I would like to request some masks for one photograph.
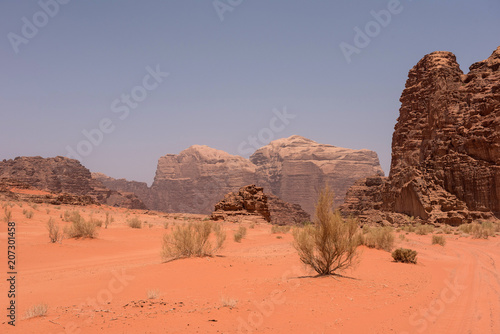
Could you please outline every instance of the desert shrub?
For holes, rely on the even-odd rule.
[[[4,219],[3,217],[4,222],[9,223],[11,221],[12,217],[12,212],[6,205],[4,208]]]
[[[406,238],[404,234],[399,234],[399,239],[403,241],[407,239]]]
[[[450,225],[444,224],[445,225],[441,226],[441,231],[442,229],[443,233],[447,234],[451,234],[453,233],[453,229]]]
[[[227,234],[223,231],[221,224],[208,221],[203,222],[192,222],[185,224],[175,226],[171,234],[165,234],[163,240],[161,256],[164,262],[166,262],[180,258],[212,256],[216,252],[222,247]],[[213,245],[210,239],[211,234],[215,234],[215,244]]]
[[[432,243],[433,245],[436,244],[443,246],[445,246],[446,242],[446,240],[444,236],[434,235],[432,237]]]
[[[112,224],[110,223],[114,222],[114,218],[108,213],[110,212],[106,212],[106,216],[104,224],[106,230],[108,228],[109,224]]]
[[[163,224],[164,229],[168,229],[169,225],[169,222],[167,221],[166,220]]]
[[[49,214],[50,214],[51,210],[48,208],[46,208],[46,213]]]
[[[38,205],[37,204],[34,204],[30,205],[34,210],[38,210]]]
[[[240,225],[238,229],[234,234],[234,240],[237,242],[241,242],[242,238],[244,238],[246,235],[247,231],[245,227]]]
[[[89,222],[93,224],[97,227],[102,227],[102,226],[104,222],[101,220],[94,218],[92,216],[89,218]]]
[[[152,223],[148,223],[148,227],[151,228],[152,228],[154,224]],[[145,221],[145,223],[146,223],[146,222]]]
[[[410,233],[415,232],[416,229],[414,225],[408,224],[410,225],[405,225],[402,227],[400,228],[404,231]]]
[[[142,228],[142,224],[140,220],[136,217],[135,216],[132,218],[127,220],[127,223],[129,227],[137,229],[141,229]]]
[[[69,214],[69,220],[71,223],[71,225],[65,228],[65,233],[71,238],[93,238],[97,237],[97,227],[92,221],[87,221],[82,217],[78,211],[74,211]]]
[[[64,214],[63,212],[62,220],[66,222],[69,222],[71,217],[71,212],[67,210],[65,210]]]
[[[62,238],[62,233],[61,233],[58,225],[56,225],[53,218],[50,218],[48,222],[47,221],[47,226],[46,226],[49,233],[49,238],[51,243],[53,243],[60,242],[60,241]]]
[[[26,312],[25,314],[25,318],[28,319],[36,317],[40,317],[45,316],[48,310],[48,305],[46,304],[42,303],[30,307]]]
[[[468,224],[463,224],[459,226],[459,231],[465,234],[470,234],[474,238],[482,238],[486,239],[490,236],[494,236],[496,234],[497,228],[496,224],[492,222],[486,221],[481,223],[476,222]]]
[[[284,234],[289,232],[291,228],[290,226],[286,225],[273,225],[271,228],[271,233],[274,234],[278,233],[282,233]]]
[[[227,307],[231,309],[237,306],[238,300],[233,298],[225,297],[221,297],[221,303],[222,307]]]
[[[24,214],[26,218],[30,219],[33,218],[34,214],[35,213],[31,210],[27,211],[29,210],[24,209],[23,211],[23,215]]]
[[[255,223],[251,223],[249,226],[250,229],[255,229]]]
[[[327,187],[321,191],[315,209],[315,220],[314,224],[293,230],[294,242],[294,246],[298,252],[301,261],[305,264],[311,267],[320,275],[335,275],[336,270],[342,270],[351,266],[356,257],[358,242],[356,238],[357,226],[357,222],[352,219],[344,220],[338,211],[333,212],[333,192]]]
[[[391,251],[394,245],[394,235],[391,227],[387,226],[378,226],[376,227],[372,227],[367,229],[366,233],[360,236],[358,240],[359,243],[371,248],[381,249],[387,251]]]
[[[150,299],[157,299],[160,295],[161,294],[159,289],[151,289],[147,291],[147,298]]]
[[[434,226],[429,224],[420,224],[420,223],[416,225],[415,229],[415,233],[418,235],[426,235],[433,232],[434,230]]]
[[[417,263],[417,255],[418,253],[414,250],[402,248],[398,248],[392,252],[392,256],[393,258],[396,262],[411,263]]]

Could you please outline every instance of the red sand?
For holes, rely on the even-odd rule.
[[[140,218],[153,224],[152,228],[133,229],[125,225],[127,210],[110,208],[84,207],[84,216],[95,210],[94,216],[103,219],[105,210],[112,212],[116,220],[108,229],[101,228],[97,240],[64,239],[61,244],[49,244],[45,225],[50,215],[63,227],[60,216],[69,207],[39,206],[32,219],[26,219],[18,205],[12,208],[13,220],[17,222],[17,249],[18,271],[16,328],[7,325],[6,309],[8,285],[3,277],[0,282],[0,304],[3,311],[0,329],[2,333],[334,333],[500,333],[500,281],[496,265],[500,262],[500,237],[478,240],[448,235],[446,247],[431,245],[431,236],[406,235],[410,240],[397,241],[397,245],[414,249],[419,252],[418,265],[394,263],[389,252],[360,247],[359,265],[343,273],[345,277],[313,277],[314,273],[302,266],[291,244],[293,238],[289,233],[278,239],[267,224],[256,225],[240,243],[233,242],[232,232],[238,226],[230,223],[225,224],[228,234],[225,248],[214,258],[197,258],[161,263],[160,252],[162,235],[168,231],[163,228],[163,221],[184,223],[183,219],[142,214]],[[27,308],[45,302],[49,307],[46,316],[23,320]],[[0,233],[2,277],[6,276],[7,235],[4,221]],[[147,291],[154,289],[161,291],[158,299],[147,299]]]

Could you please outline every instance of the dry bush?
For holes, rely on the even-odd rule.
[[[250,229],[255,229],[255,223],[251,223],[249,226]]]
[[[404,234],[399,234],[399,239],[403,241],[407,239],[406,238]]]
[[[8,223],[10,222],[12,218],[12,214],[11,209],[10,211],[6,205],[4,208],[4,219],[3,217],[4,222]]]
[[[223,296],[222,298],[221,296],[221,303],[222,307],[227,307],[231,309],[236,307],[238,300],[236,299]]]
[[[104,222],[101,220],[94,218],[92,216],[89,218],[89,222],[94,224],[97,227],[102,227],[102,226]]]
[[[417,262],[417,255],[418,253],[414,250],[402,248],[398,248],[392,252],[392,256],[395,261],[398,262],[408,263],[412,263],[416,264]]]
[[[371,227],[365,228],[366,224],[363,228],[363,234],[358,236],[359,243],[371,248],[381,249],[390,252],[394,245],[394,240],[395,238],[391,227],[387,226],[383,226]]]
[[[33,217],[34,213],[32,210],[29,210],[29,211],[25,209],[23,210],[23,214],[24,214],[26,218],[31,219]]]
[[[410,233],[415,232],[416,228],[414,225],[408,224],[410,225],[406,225],[401,228],[404,231]]]
[[[476,222],[468,224],[463,224],[459,226],[459,230],[463,233],[472,235],[473,238],[482,238],[486,239],[490,236],[494,236],[498,230],[498,225],[492,222],[487,221],[480,223]]]
[[[426,235],[433,232],[434,230],[434,226],[429,224],[420,224],[420,223],[416,225],[415,229],[415,233],[418,235]]]
[[[433,235],[432,238],[432,243],[433,245],[436,244],[443,246],[445,246],[446,242],[446,238],[445,240],[444,236]]]
[[[104,224],[105,225],[105,229],[107,229],[110,223],[114,222],[114,218],[108,213],[110,212],[106,212],[106,218]]]
[[[203,222],[192,222],[175,226],[171,234],[165,234],[163,240],[161,256],[164,262],[166,262],[181,258],[211,256],[222,247],[227,234],[223,231],[221,224],[208,221]],[[215,245],[212,244],[210,237],[213,233],[215,236]]]
[[[151,289],[147,291],[147,298],[150,299],[157,299],[161,294],[159,289]]]
[[[136,217],[135,216],[132,218],[127,220],[127,223],[129,227],[133,228],[140,229],[142,228],[142,224],[140,220]]]
[[[45,316],[48,310],[48,305],[46,304],[42,303],[30,307],[26,312],[25,314],[25,318],[28,319],[36,317],[40,317]]]
[[[320,275],[335,275],[336,270],[342,270],[352,266],[357,254],[357,250],[358,242],[356,237],[357,227],[357,222],[352,219],[344,220],[338,211],[333,212],[333,192],[327,187],[321,191],[316,205],[314,225],[310,225],[293,231],[294,241],[294,246],[298,252],[301,261],[305,264],[310,266]]]
[[[272,234],[281,233],[285,234],[289,232],[291,228],[291,226],[285,225],[273,225],[271,228],[271,232]]]
[[[97,238],[97,227],[92,221],[87,221],[82,217],[78,211],[74,211],[69,214],[69,220],[71,223],[71,225],[65,228],[65,233],[71,238]]]
[[[169,225],[169,222],[167,221],[166,220],[163,224],[164,229],[168,229]]]
[[[51,243],[54,243],[62,241],[62,233],[61,233],[58,225],[56,225],[53,218],[50,218],[48,222],[47,221],[47,226],[46,226],[49,233],[49,238]]]
[[[242,238],[244,238],[246,235],[247,231],[245,227],[240,225],[238,229],[234,234],[234,240],[237,242],[241,242]]]

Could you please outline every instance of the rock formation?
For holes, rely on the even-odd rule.
[[[255,183],[256,179],[255,166],[245,158],[229,154],[223,151],[214,149],[207,146],[194,145],[177,155],[169,154],[160,158],[154,181],[151,188],[152,196],[151,202],[146,202],[154,209],[169,212],[200,213],[210,213],[215,203],[227,193],[238,189],[243,185]]]
[[[248,185],[240,188],[237,192],[231,192],[225,195],[223,199],[215,205],[215,209],[212,214],[211,218],[215,220],[228,220],[242,217],[253,216],[262,217],[265,221],[280,225],[301,224],[310,220],[310,216],[296,204],[290,204],[282,201],[275,196],[265,194],[262,187],[257,187],[254,185]]]
[[[393,134],[391,172],[388,178],[376,189],[372,187],[350,191],[343,210],[347,215],[364,206],[370,211],[368,203],[359,199],[363,197],[374,199],[384,212],[395,212],[417,217],[430,222],[445,223],[455,225],[481,218],[488,219],[500,214],[500,46],[488,59],[471,65],[468,75],[462,72],[453,54],[449,52],[434,52],[425,56],[411,71],[401,98],[400,115]]]
[[[14,180],[40,190],[44,190],[56,194],[60,194],[61,200],[70,201],[79,201],[75,196],[81,198],[87,196],[98,203],[135,209],[145,209],[146,207],[133,193],[123,193],[108,189],[100,182],[92,178],[89,170],[83,166],[76,160],[63,157],[48,158],[36,157],[18,157],[12,160],[3,160],[0,164],[0,179]]]
[[[94,178],[113,190],[134,192],[149,208],[167,212],[210,213],[218,200],[226,194],[237,190],[247,184],[258,184],[266,189],[268,193],[283,199],[287,202],[300,205],[308,214],[313,214],[318,191],[328,183],[336,193],[335,202],[337,206],[342,203],[347,189],[359,178],[374,174],[383,175],[376,153],[368,150],[355,150],[320,144],[299,136],[293,136],[288,138],[276,140],[258,150],[248,159],[205,146],[195,145],[181,152],[177,155],[169,154],[160,158],[154,182],[150,188],[144,183],[113,179],[101,174],[93,174]]]
[[[314,207],[319,191],[328,183],[335,192],[334,206],[342,205],[346,193],[350,186],[359,178],[375,174],[383,175],[376,152],[365,150],[356,150],[337,147],[318,143],[300,136],[292,136],[288,138],[276,140],[257,150],[249,159],[256,165],[260,184],[268,183],[270,192],[287,202],[300,204],[303,209],[310,214],[314,214]]]

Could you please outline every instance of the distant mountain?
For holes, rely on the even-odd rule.
[[[336,192],[335,201],[336,206],[342,204],[347,190],[357,179],[371,175],[383,175],[377,155],[374,151],[346,149],[318,143],[300,136],[292,136],[288,138],[276,140],[258,150],[248,159],[205,146],[195,145],[176,155],[170,154],[160,157],[154,182],[149,189],[145,183],[131,182],[124,180],[116,180],[101,174],[93,174],[94,178],[113,190],[134,192],[149,208],[169,212],[203,213],[208,214],[212,212],[215,204],[230,192],[236,191],[242,186],[253,184],[263,187],[265,192],[277,196],[287,202],[300,205],[308,214],[313,214],[318,191],[328,183]]]
[[[0,180],[6,180],[10,183],[14,180],[40,190],[43,190],[55,193],[67,194],[79,196],[88,196],[98,203],[135,209],[146,209],[145,204],[132,193],[126,193],[106,188],[102,183],[95,179],[93,179],[89,170],[83,166],[76,160],[63,157],[46,158],[38,157],[18,157],[14,159],[0,161]]]

